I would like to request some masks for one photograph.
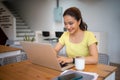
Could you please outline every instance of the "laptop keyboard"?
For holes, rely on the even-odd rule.
[[[63,67],[67,66],[69,64],[65,63],[65,64],[60,63],[60,66]]]

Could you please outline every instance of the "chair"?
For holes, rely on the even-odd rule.
[[[1,65],[4,65],[17,62],[17,60],[16,56],[10,56],[3,58],[3,64]]]
[[[21,57],[21,61],[27,60],[28,58],[27,59],[27,54],[24,52],[22,52]]]
[[[8,40],[10,39],[7,40],[5,45],[8,46],[15,44],[14,43],[14,41],[12,40]]]
[[[0,66],[12,63],[19,62],[26,60],[27,60],[27,54],[23,52],[22,53],[17,55],[9,56],[2,58],[0,58]]]
[[[0,58],[0,66],[4,65],[3,64],[3,58]]]
[[[103,53],[99,53],[98,57],[99,55],[98,59],[99,57],[99,62],[100,64],[104,64],[109,65],[109,56],[108,55]]]
[[[63,33],[62,31],[56,31],[55,34],[56,37],[59,38],[60,38]]]
[[[50,32],[48,31],[42,31],[42,36],[45,37],[49,37],[50,36]]]

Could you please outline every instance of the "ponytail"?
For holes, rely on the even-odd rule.
[[[88,26],[87,25],[85,22],[84,23],[82,19],[81,18],[81,22],[79,26],[82,31],[87,31]]]

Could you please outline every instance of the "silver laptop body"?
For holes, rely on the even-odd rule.
[[[57,70],[62,71],[63,71],[70,68],[74,66],[73,64],[68,64],[67,66],[63,67],[61,67],[57,59],[55,50],[53,48],[50,44],[46,43],[41,43],[31,42],[23,41],[19,43],[21,44],[23,49],[26,53],[28,58],[32,63],[40,65],[46,67]]]

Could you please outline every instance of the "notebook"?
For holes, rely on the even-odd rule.
[[[28,58],[32,63],[40,65],[46,67],[60,71],[63,71],[70,68],[74,66],[73,64],[67,64],[66,66],[62,67],[61,66],[58,61],[56,55],[56,53],[51,44],[45,43],[41,43],[31,42],[23,41],[19,43],[21,44],[23,49],[26,53]]]
[[[63,72],[58,76],[52,79],[53,80],[97,80],[98,76],[98,74],[97,73],[89,72],[79,71],[71,70],[67,70]]]

